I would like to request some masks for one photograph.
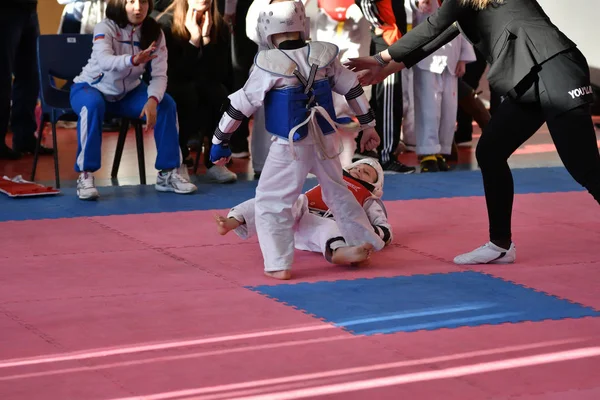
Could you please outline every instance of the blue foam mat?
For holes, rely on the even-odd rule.
[[[364,335],[450,328],[554,319],[577,318],[600,315],[596,310],[479,272],[467,271],[442,274],[420,275],[324,282],[256,286],[247,288],[356,334]]]
[[[229,185],[198,183],[199,191],[190,195],[178,195],[171,193],[159,193],[150,185],[99,187],[101,198],[95,202],[80,201],[76,196],[74,188],[66,188],[61,195],[42,198],[32,198],[12,199],[0,193],[0,221],[63,218],[82,216],[99,216],[217,209],[229,208],[254,196],[257,181],[240,181]],[[384,200],[430,199],[449,197],[483,196],[480,171],[455,171],[447,173],[398,175],[385,175]],[[563,167],[514,169],[515,193],[533,193],[579,191],[584,190],[570,176]],[[309,179],[304,188],[308,189],[316,184],[316,179]]]

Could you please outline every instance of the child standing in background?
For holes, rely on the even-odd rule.
[[[458,78],[464,76],[466,63],[475,61],[476,57],[472,45],[461,35],[460,35],[418,63],[414,69],[414,123],[416,139],[416,152],[420,160],[421,172],[428,172],[449,171],[446,159],[451,153],[456,121],[458,102],[457,88],[458,84]],[[413,27],[425,22],[427,18],[439,8],[440,4],[437,0],[410,0],[413,7]]]

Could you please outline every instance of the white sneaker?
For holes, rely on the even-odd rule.
[[[247,151],[242,151],[244,152],[232,153],[231,156],[232,158],[237,159],[241,159],[248,158],[250,157],[250,153]]]
[[[237,175],[228,169],[224,166],[213,165],[210,169],[209,168],[206,174],[209,179],[216,182],[221,183],[226,183],[235,182],[237,179]]]
[[[497,246],[491,242],[489,242],[484,245],[468,253],[462,254],[454,258],[454,263],[459,265],[476,264],[504,264],[513,263],[516,258],[516,249],[514,243],[511,243],[510,248],[507,250]]]
[[[167,174],[158,173],[155,188],[157,191],[166,192],[174,192],[180,194],[186,194],[194,192],[197,190],[197,187],[179,173],[177,169],[173,169],[166,173]]]
[[[80,200],[94,200],[99,197],[99,193],[95,185],[94,177],[92,173],[84,172],[79,175],[77,182],[77,194]]]
[[[184,164],[182,164],[177,171],[181,177],[188,181],[192,181],[191,180],[187,166]]]

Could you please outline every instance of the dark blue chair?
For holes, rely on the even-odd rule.
[[[37,48],[42,116],[39,128],[32,170],[31,180],[34,182],[42,136],[43,128],[46,122],[51,123],[54,152],[54,163],[56,187],[60,187],[56,125],[59,120],[77,121],[78,117],[71,107],[69,89],[73,83],[73,79],[79,75],[91,56],[92,48],[92,35],[61,34],[59,35],[41,35],[38,39]],[[146,181],[143,142],[142,120],[122,118],[118,141],[111,175],[114,179],[117,174],[128,129],[130,123],[134,126],[136,135],[138,162],[141,183],[145,185]],[[55,78],[65,80],[66,84],[61,87],[56,87]]]

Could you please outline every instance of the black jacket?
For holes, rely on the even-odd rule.
[[[38,0],[0,0],[0,9],[18,9],[35,10],[37,6]]]
[[[454,38],[461,32],[465,35],[475,48],[483,54],[490,65],[488,79],[492,88],[500,94],[505,94],[512,90],[532,69],[559,53],[575,46],[550,20],[536,0],[509,0],[497,1],[482,11],[461,4],[460,0],[444,0],[441,7],[426,21],[420,24],[391,46],[388,50],[393,59],[410,67]]]
[[[158,21],[164,32],[168,54],[168,73],[169,84],[189,84],[209,81],[215,83],[222,83],[230,89],[232,79],[231,58],[231,51],[228,34],[223,34],[215,41],[211,41],[208,45],[197,48],[186,40],[176,37],[172,34],[171,27],[173,19],[171,15],[165,14]]]

